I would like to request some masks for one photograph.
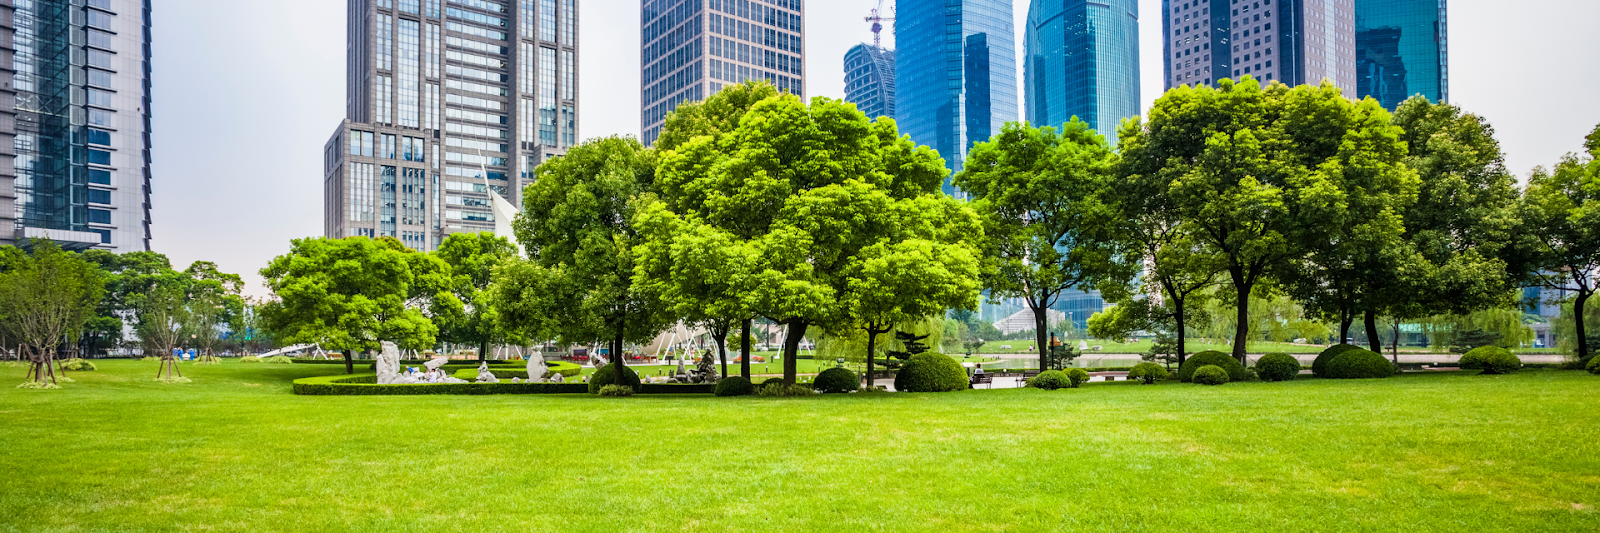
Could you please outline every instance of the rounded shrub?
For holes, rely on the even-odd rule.
[[[1484,357],[1481,366],[1483,374],[1505,374],[1514,373],[1522,367],[1522,363],[1519,357],[1506,350],[1500,350]]]
[[[780,379],[778,380],[769,380],[761,387],[757,391],[758,396],[809,396],[815,392],[808,386],[798,384],[790,385]]]
[[[261,359],[259,357],[251,355],[247,355],[239,358],[239,362],[244,363],[261,363]]]
[[[1191,378],[1193,382],[1205,385],[1220,385],[1230,382],[1230,377],[1228,371],[1217,365],[1205,365],[1195,370]]]
[[[1077,388],[1083,383],[1089,381],[1090,377],[1088,371],[1082,368],[1070,368],[1063,370],[1069,380],[1071,388]]]
[[[1348,344],[1337,344],[1323,350],[1314,360],[1311,368],[1314,374],[1318,377],[1327,378],[1327,364],[1340,354],[1346,351],[1360,348],[1356,346]]]
[[[841,393],[857,391],[860,387],[860,379],[855,373],[848,369],[840,367],[826,369],[817,375],[812,385],[814,389],[824,393]]]
[[[1600,357],[1592,357],[1586,366],[1586,371],[1595,375],[1600,375]]]
[[[1380,354],[1369,350],[1357,348],[1352,350],[1347,350],[1337,356],[1327,364],[1326,370],[1328,377],[1339,379],[1361,379],[1384,378],[1394,375],[1395,367],[1389,360]]]
[[[1231,381],[1248,381],[1248,374],[1244,366],[1230,355],[1217,351],[1203,351],[1190,356],[1185,361],[1180,367],[1178,374],[1180,381],[1187,382],[1192,381],[1192,376],[1199,368],[1210,365],[1217,366],[1226,371]]]
[[[602,396],[623,397],[632,396],[634,393],[634,388],[624,385],[613,385],[606,385],[600,388],[599,393]]]
[[[1150,362],[1144,362],[1136,365],[1129,371],[1128,378],[1138,380],[1145,384],[1151,384],[1168,379],[1170,375],[1165,368],[1158,364]]]
[[[897,373],[894,384],[896,390],[903,392],[942,392],[968,389],[969,383],[966,373],[957,361],[941,353],[926,352],[913,355]]]
[[[755,387],[750,380],[741,376],[729,376],[718,381],[714,392],[716,396],[739,396],[754,394]]]
[[[62,363],[62,369],[70,371],[91,371],[96,370],[96,366],[93,363],[81,358],[71,358]]]
[[[1059,370],[1047,370],[1027,380],[1026,386],[1046,390],[1053,390],[1064,388],[1071,387],[1071,382],[1066,373]]]
[[[1255,370],[1261,379],[1267,381],[1293,381],[1301,369],[1299,361],[1290,355],[1283,353],[1271,353],[1263,356],[1256,362]]]
[[[616,384],[624,385],[636,391],[641,385],[641,381],[638,375],[631,367],[623,366],[623,376],[619,384],[615,378],[615,363],[607,364],[596,370],[590,378],[588,385],[589,394],[598,394],[604,386]]]

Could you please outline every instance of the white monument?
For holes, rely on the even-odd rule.
[[[381,348],[376,364],[377,384],[392,384],[399,381],[399,365],[400,355],[397,347],[393,342],[382,341]]]
[[[529,356],[526,368],[529,380],[532,382],[542,382],[548,372],[548,368],[545,363],[541,352],[535,352]]]

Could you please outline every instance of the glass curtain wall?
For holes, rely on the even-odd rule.
[[[1359,95],[1375,97],[1384,107],[1392,110],[1409,97],[1420,94],[1433,101],[1448,100],[1446,0],[1355,0],[1357,75]]]
[[[1139,115],[1139,76],[1137,0],[1038,0],[1031,4],[1025,28],[1025,50],[1026,118],[1031,124],[1059,126],[1076,116],[1115,144],[1117,126],[1122,119]]]

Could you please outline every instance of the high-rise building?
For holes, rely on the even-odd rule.
[[[1448,100],[1447,0],[1355,0],[1355,10],[1357,77],[1360,96],[1372,96],[1391,111],[1410,96],[1422,95],[1434,102]]]
[[[346,117],[325,145],[325,236],[394,236],[419,251],[435,249],[446,234],[464,231],[494,231],[507,228],[510,203],[520,203],[521,188],[532,181],[534,166],[559,155],[578,141],[577,0],[349,0]]]
[[[895,53],[896,98],[895,117],[901,132],[909,135],[914,142],[936,148],[952,170],[959,170],[972,143],[985,141],[1001,130],[1004,123],[1018,119],[1014,16],[1011,0],[896,0]],[[947,183],[946,193],[955,192]]]
[[[1025,28],[1024,56],[1025,118],[1035,126],[1060,126],[1076,116],[1114,144],[1120,120],[1140,115],[1138,29],[1138,0],[1032,0]]]
[[[1220,78],[1238,79],[1246,74],[1262,81],[1281,81],[1290,85],[1317,84],[1326,79],[1341,89],[1346,97],[1355,97],[1357,92],[1355,55],[1354,0],[1163,0],[1165,88],[1185,85],[1210,85]]]
[[[855,104],[868,117],[874,119],[881,116],[895,117],[895,52],[878,46],[861,43],[851,48],[844,56],[845,86],[846,100]]]
[[[48,238],[69,249],[97,248],[118,252],[149,250],[151,177],[150,138],[150,47],[151,7],[148,0],[28,1],[0,0],[0,56],[1,98],[13,105],[0,109],[0,243],[11,244],[23,239]]]
[[[802,2],[797,0],[646,0],[641,5],[641,121],[643,142],[651,145],[657,137],[668,113],[681,103],[701,100],[725,86],[749,80],[768,80],[782,91],[804,96]]]

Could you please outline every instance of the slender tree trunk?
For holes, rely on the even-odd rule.
[[[751,375],[751,341],[750,332],[752,320],[750,319],[742,320],[740,342],[741,375],[746,379],[750,379]]]
[[[478,353],[478,359],[480,363],[485,362],[488,348],[488,338],[483,338],[485,339],[480,339],[480,343]]]
[[[1369,309],[1364,311],[1363,321],[1370,349],[1375,352],[1381,354],[1382,348],[1376,325],[1376,314],[1374,310]]]
[[[1396,319],[1392,326],[1393,333],[1392,344],[1391,343],[1393,361],[1395,365],[1399,365],[1398,358],[1398,343],[1400,332],[1398,319]]]
[[[1186,360],[1186,316],[1183,298],[1174,298],[1177,342],[1177,355],[1180,368]]]
[[[1047,341],[1048,327],[1048,307],[1042,308],[1029,298],[1028,304],[1032,310],[1035,324],[1036,350],[1039,360],[1040,373],[1048,369],[1047,364],[1049,358]]]
[[[1341,307],[1340,312],[1340,335],[1337,344],[1343,344],[1348,342],[1349,338],[1349,333],[1353,320],[1352,314],[1349,309],[1345,307]]]
[[[796,319],[790,322],[784,341],[783,357],[784,381],[791,385],[797,383],[797,360],[799,347],[808,325],[804,320]]]
[[[1238,301],[1237,302],[1236,327],[1232,353],[1233,357],[1239,360],[1241,364],[1248,366],[1246,355],[1246,342],[1249,331],[1248,298],[1252,288],[1242,281],[1242,273],[1235,276],[1235,284]]]
[[[725,378],[728,376],[728,367],[726,345],[726,339],[729,332],[727,328],[718,329],[714,328],[711,331],[712,336],[717,345],[719,356],[721,363],[722,377]]]
[[[1577,295],[1574,302],[1574,312],[1577,341],[1577,353],[1580,360],[1586,359],[1590,356],[1586,329],[1584,309],[1586,301],[1590,297],[1591,293],[1587,291],[1580,291]]]
[[[867,355],[867,373],[866,382],[868,389],[875,388],[875,342],[876,336],[887,332],[889,330],[877,330],[870,325],[866,330],[868,334]]]
[[[347,374],[353,374],[353,359],[352,350],[347,349],[342,351],[345,367]]]

